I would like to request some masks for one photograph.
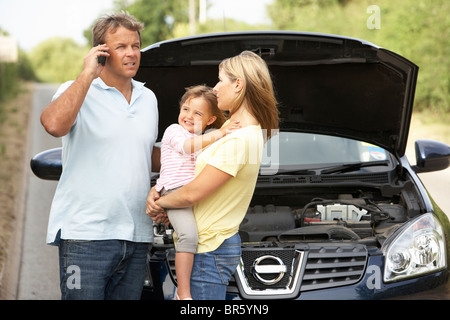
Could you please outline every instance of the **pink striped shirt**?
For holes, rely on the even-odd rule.
[[[193,134],[186,130],[178,124],[171,124],[165,131],[161,143],[161,163],[160,176],[157,181],[156,185],[156,189],[159,193],[163,187],[167,190],[173,189],[184,185],[193,180],[195,173],[195,160],[198,152],[190,154],[185,153],[183,149],[183,145],[186,140],[196,136]]]

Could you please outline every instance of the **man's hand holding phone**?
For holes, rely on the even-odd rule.
[[[107,57],[110,57],[108,52],[109,48],[106,44],[101,44],[91,49],[84,59],[84,69],[92,74],[94,78],[98,77],[103,70]]]

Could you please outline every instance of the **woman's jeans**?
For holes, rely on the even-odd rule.
[[[121,299],[119,300],[140,299],[145,278],[148,248],[149,243],[138,243],[120,240],[102,240],[98,241],[70,240],[61,240],[59,247],[60,275],[60,283],[62,299],[86,300]]]
[[[224,300],[226,295],[226,290],[229,280],[235,271],[240,260],[241,252],[241,240],[238,233],[226,240],[225,240],[219,248],[214,251],[205,253],[195,254],[193,267],[191,277],[191,295],[194,300]]]

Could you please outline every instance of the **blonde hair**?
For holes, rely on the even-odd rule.
[[[109,29],[112,33],[120,26],[124,27],[129,30],[137,32],[139,36],[139,40],[142,45],[141,36],[141,32],[144,27],[143,23],[137,21],[135,17],[125,12],[118,13],[104,16],[98,19],[94,26],[92,30],[92,43],[94,47],[101,44],[105,44],[106,33]]]
[[[245,100],[248,106],[249,111],[258,121],[263,129],[267,129],[267,140],[272,136],[274,129],[278,129],[279,119],[279,112],[277,106],[277,101],[275,97],[272,80],[266,63],[260,56],[250,51],[243,51],[241,54],[224,60],[219,64],[219,71],[223,70],[231,81],[236,81],[239,77],[243,82],[243,87],[238,96],[231,107],[230,116],[239,109]]]
[[[185,94],[182,97],[180,101],[180,107],[182,107],[185,102],[190,99],[202,97],[204,99],[208,102],[212,115],[216,117],[216,120],[211,124],[206,127],[205,131],[212,128],[218,129],[222,127],[222,126],[226,120],[224,113],[218,108],[217,97],[212,88],[208,86],[204,85],[197,85],[186,88]]]

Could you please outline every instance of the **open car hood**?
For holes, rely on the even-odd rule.
[[[135,79],[146,83],[147,87],[154,91],[158,99],[160,117],[159,128],[159,140],[165,128],[177,120],[180,99],[186,87],[198,84],[206,84],[213,87],[217,83],[219,63],[224,59],[236,55],[245,50],[251,50],[262,56],[268,64],[272,76],[280,110],[280,131],[298,131],[339,136],[368,142],[379,146],[400,157],[404,155],[406,146],[413,104],[418,69],[416,65],[401,56],[362,40],[326,34],[272,31],[236,32],[201,35],[165,41],[154,44],[142,50],[141,66]]]

